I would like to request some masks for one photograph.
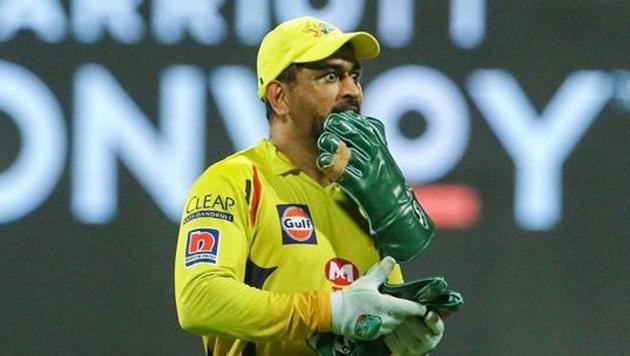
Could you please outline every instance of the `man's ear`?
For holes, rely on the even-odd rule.
[[[281,116],[287,115],[289,113],[289,109],[286,86],[285,84],[275,80],[270,82],[267,86],[266,91],[266,99],[274,111],[276,115]]]

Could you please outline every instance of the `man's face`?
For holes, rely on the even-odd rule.
[[[361,72],[361,68],[355,57],[353,48],[345,46],[333,55],[321,61],[303,64],[299,64],[295,82],[289,86],[287,94],[291,116],[296,122],[297,128],[307,135],[317,138],[321,132],[323,123],[326,118],[330,113],[351,110],[359,113],[363,96],[362,89],[359,81]]]

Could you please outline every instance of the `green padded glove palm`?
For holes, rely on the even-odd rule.
[[[400,262],[408,261],[420,253],[427,247],[434,232],[434,224],[421,207],[399,168],[396,164],[387,147],[382,123],[376,119],[361,116],[351,111],[340,113],[333,113],[325,120],[323,131],[317,142],[321,153],[316,161],[317,167],[338,184],[366,213],[371,232],[375,237],[377,247],[382,256],[390,255]]]
[[[414,301],[426,306],[428,311],[433,311],[443,318],[447,317],[456,312],[463,306],[463,299],[460,293],[449,289],[444,278],[440,277],[432,277],[398,285],[383,284],[379,289],[382,293],[391,295],[398,298]],[[383,356],[390,355],[392,351],[386,346],[385,336],[372,341],[355,341],[342,336],[331,333],[317,334],[308,343],[316,350],[320,356],[335,356],[339,355],[352,356]]]

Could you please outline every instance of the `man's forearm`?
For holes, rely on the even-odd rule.
[[[204,335],[228,336],[253,341],[266,341],[284,339],[304,339],[316,331],[321,332],[330,330],[330,309],[329,292],[321,291],[287,294],[272,293],[248,286],[234,279],[207,274],[199,276],[191,281],[176,294],[176,301],[179,319],[183,329]]]

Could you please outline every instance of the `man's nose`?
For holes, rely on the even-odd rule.
[[[358,100],[361,93],[361,89],[358,82],[350,75],[345,75],[341,82],[341,86],[340,97],[351,97]]]

